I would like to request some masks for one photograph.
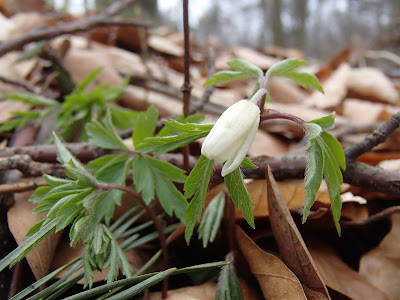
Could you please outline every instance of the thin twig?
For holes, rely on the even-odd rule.
[[[190,36],[189,23],[188,4],[188,0],[183,0],[183,16],[184,38],[184,82],[181,88],[183,95],[183,114],[186,118],[190,113],[190,103],[191,91],[192,87],[190,81]],[[188,174],[190,171],[189,164],[189,160],[190,150],[189,145],[185,145],[182,149],[183,154],[184,168]]]
[[[360,155],[370,151],[376,146],[384,142],[389,136],[392,133],[400,126],[400,111],[391,117],[388,121],[384,123],[376,130],[371,134],[367,135],[363,140],[357,143],[352,145],[345,150],[347,162],[347,164],[353,163]]]
[[[33,161],[29,155],[23,154],[25,155],[15,155],[8,157],[0,157],[0,170],[7,170],[16,169],[23,173],[24,176],[27,177],[41,176],[45,174],[51,174],[55,176],[62,176],[65,174],[63,169],[61,165],[48,163],[40,162]]]
[[[19,87],[21,87],[27,91],[32,93],[36,93],[36,95],[39,91],[39,88],[36,87],[32,85],[27,82],[20,80],[19,80],[8,78],[5,77],[0,75],[0,81],[5,83]]]
[[[355,226],[369,225],[370,224],[384,219],[396,213],[400,213],[400,206],[393,206],[371,216],[367,219],[363,220],[354,220],[350,221],[342,220],[340,222],[341,227],[344,228]]]
[[[35,42],[43,40],[48,40],[61,35],[75,33],[89,30],[96,27],[108,25],[115,25],[116,21],[120,25],[127,25],[131,26],[133,23],[131,22],[112,20],[112,17],[116,15],[138,0],[121,0],[110,5],[104,13],[93,16],[68,23],[63,23],[54,27],[41,27],[33,29],[15,38],[0,44],[0,57],[11,51],[20,49],[25,45],[31,42]],[[139,22],[134,24],[137,26],[149,26]]]
[[[43,186],[47,186],[47,184],[44,180],[40,178],[41,179],[35,179],[31,181],[27,182],[20,182],[8,184],[1,184],[0,187],[0,194],[6,194],[19,193],[27,191],[34,190],[39,187]]]
[[[138,201],[140,205],[144,208],[152,220],[157,231],[159,236],[160,242],[161,247],[163,255],[163,268],[166,270],[168,267],[168,249],[166,240],[162,226],[156,214],[152,208],[148,206],[138,194],[132,189],[128,187],[120,185],[108,183],[99,183],[98,188],[105,190],[117,189],[127,193]],[[168,286],[164,287],[164,280],[163,282],[163,287],[162,298],[165,299],[167,295]]]

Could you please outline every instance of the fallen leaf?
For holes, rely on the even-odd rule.
[[[399,106],[386,105],[381,103],[375,103],[363,100],[351,98],[346,98],[343,103],[343,108],[342,115],[350,120],[354,121],[363,122],[369,122],[384,121],[388,120],[391,116],[393,114],[400,110]]]
[[[369,282],[378,288],[387,295],[389,299],[400,299],[400,286],[398,283],[400,271],[400,213],[396,213],[391,216],[392,226],[391,230],[380,243],[378,247],[363,255],[360,261],[359,273]]]
[[[301,284],[298,279],[293,273],[279,258],[260,249],[245,233],[239,226],[236,226],[236,237],[239,247],[250,267],[251,271],[257,279],[263,292],[265,299],[272,300],[303,300],[307,299]]]
[[[169,39],[164,37],[153,35],[149,37],[148,42],[148,46],[154,50],[155,50],[164,54],[166,54],[179,57],[183,57],[184,53],[184,49],[180,46],[174,43]]]
[[[26,192],[22,193],[18,193],[14,195],[15,202],[8,212],[8,224],[11,232],[19,245],[25,241],[25,235],[30,228],[44,217],[44,214],[39,215],[33,214],[33,212],[35,205],[27,200],[31,197],[31,192]],[[26,256],[29,265],[36,279],[38,280],[48,274],[50,269],[54,254],[60,237],[61,237],[60,233],[52,234],[32,249]]]
[[[315,242],[309,249],[310,252],[324,281],[328,287],[352,299],[357,300],[373,299],[376,300],[389,300],[386,296],[355,271],[342,261],[330,247],[321,245],[316,246],[317,242]],[[396,277],[396,286],[397,284],[397,275]]]
[[[300,103],[306,100],[308,94],[300,89],[298,86],[289,81],[282,78],[276,77],[271,77],[268,83],[269,94],[274,103]]]
[[[381,71],[375,68],[366,67],[362,68],[352,69],[349,73],[347,81],[347,87],[349,91],[354,92],[362,96],[370,98],[374,98],[381,101],[392,104],[399,104],[399,95],[394,85],[390,79]]]
[[[327,300],[331,298],[322,279],[298,229],[294,222],[289,210],[269,167],[266,171],[266,176],[268,200],[268,207],[270,212],[269,217],[274,238],[278,245],[280,256],[285,263],[296,275],[302,283],[312,290],[321,293],[326,296]]]
[[[322,83],[324,94],[317,91],[314,91],[311,95],[305,102],[306,105],[310,107],[315,107],[321,109],[331,109],[337,107],[343,100],[347,93],[347,79],[351,69],[347,63],[343,63],[326,81]]]

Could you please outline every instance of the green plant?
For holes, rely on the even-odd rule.
[[[245,100],[227,110],[216,124],[200,124],[205,117],[198,115],[180,116],[175,120],[163,121],[164,127],[156,133],[158,113],[153,106],[140,113],[109,106],[110,102],[116,100],[123,91],[123,86],[115,89],[107,89],[101,86],[90,92],[83,91],[101,70],[93,71],[61,104],[53,100],[31,95],[7,95],[10,98],[46,108],[34,112],[37,116],[16,114],[17,118],[3,125],[3,130],[17,128],[39,116],[43,118],[52,112],[57,112],[56,132],[54,139],[58,149],[57,159],[63,166],[68,178],[63,179],[45,175],[48,186],[37,188],[30,200],[37,204],[36,213],[47,213],[46,217],[28,231],[27,240],[0,262],[0,270],[13,265],[25,256],[29,250],[51,233],[69,228],[71,246],[82,240],[86,247],[81,257],[77,259],[77,269],[83,266],[84,270],[79,276],[65,281],[66,287],[84,277],[87,286],[93,286],[93,270],[108,267],[106,291],[114,284],[120,268],[127,278],[126,284],[142,280],[139,290],[144,286],[152,285],[177,271],[173,268],[157,274],[152,277],[133,277],[123,251],[137,244],[138,237],[132,224],[138,219],[129,214],[113,223],[111,221],[115,205],[120,205],[122,194],[127,193],[136,200],[151,217],[158,231],[153,233],[152,238],[159,237],[163,246],[165,233],[171,232],[175,225],[163,229],[158,225],[160,216],[156,216],[151,208],[157,196],[164,211],[170,216],[174,215],[187,226],[185,234],[187,244],[191,240],[196,224],[200,221],[199,234],[204,246],[214,240],[222,217],[224,198],[221,194],[213,200],[201,218],[206,195],[214,165],[214,159],[225,164],[222,175],[231,198],[235,206],[241,209],[249,225],[254,228],[253,206],[239,167],[257,168],[245,155],[252,142],[260,121],[273,118],[285,118],[295,122],[304,129],[308,140],[307,152],[309,156],[305,179],[306,194],[303,218],[305,222],[323,178],[327,182],[335,224],[340,235],[339,221],[341,205],[339,194],[342,181],[341,169],[346,168],[343,150],[337,140],[325,131],[334,127],[334,113],[322,118],[308,122],[291,115],[268,110],[264,112],[264,97],[269,101],[268,82],[270,77],[281,76],[294,80],[303,87],[309,86],[322,92],[322,88],[313,75],[296,71],[305,61],[297,59],[288,59],[274,65],[264,74],[262,70],[246,61],[236,59],[228,64],[236,71],[224,71],[216,73],[207,81],[206,85],[254,77],[259,78],[250,101]],[[181,169],[168,162],[161,160],[159,155],[172,151],[206,136],[201,155],[189,176]],[[85,129],[77,132],[81,138],[99,147],[119,152],[103,156],[84,165],[68,151],[58,136],[68,140],[81,127]],[[125,129],[133,125],[134,129],[132,136],[135,151],[131,151],[120,138],[115,127]],[[237,135],[238,126],[227,133],[232,118],[241,120],[241,134]],[[225,267],[222,278],[231,285],[237,279],[231,279],[232,269]],[[127,185],[128,175],[132,175],[134,190]],[[184,194],[177,188],[176,184],[183,184]],[[224,294],[226,287],[220,284],[219,290]],[[117,243],[120,238],[128,239],[121,244]],[[252,110],[251,114],[243,113],[243,109]],[[210,142],[216,136],[220,143]],[[226,144],[226,151],[217,151]],[[165,246],[161,251],[167,255]],[[154,260],[161,255],[159,251]]]

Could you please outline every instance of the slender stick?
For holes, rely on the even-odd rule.
[[[100,183],[98,186],[99,189],[106,190],[117,189],[127,193],[133,197],[138,201],[140,205],[144,208],[152,220],[157,231],[159,236],[161,248],[163,253],[163,268],[166,270],[168,267],[168,251],[166,239],[163,230],[162,226],[156,214],[153,209],[149,207],[137,193],[132,189],[128,187],[116,184],[104,183]],[[162,297],[164,300],[167,296],[168,286],[168,281],[163,281]]]
[[[191,91],[192,87],[190,81],[190,37],[189,23],[188,4],[188,0],[183,0],[183,14],[184,36],[184,82],[181,88],[183,95],[183,114],[186,118],[190,113],[190,103]],[[183,166],[187,173],[191,172],[190,171],[189,162],[189,158],[190,150],[189,145],[187,145],[182,148],[183,156]]]

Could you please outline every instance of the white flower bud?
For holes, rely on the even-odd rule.
[[[260,110],[257,103],[266,92],[266,89],[261,89],[249,100],[241,100],[229,107],[220,117],[215,124],[210,132],[205,139],[202,146],[201,153],[209,159],[212,159],[220,163],[224,163],[222,170],[221,175],[224,176],[232,172],[239,167],[254,140],[260,121]]]

